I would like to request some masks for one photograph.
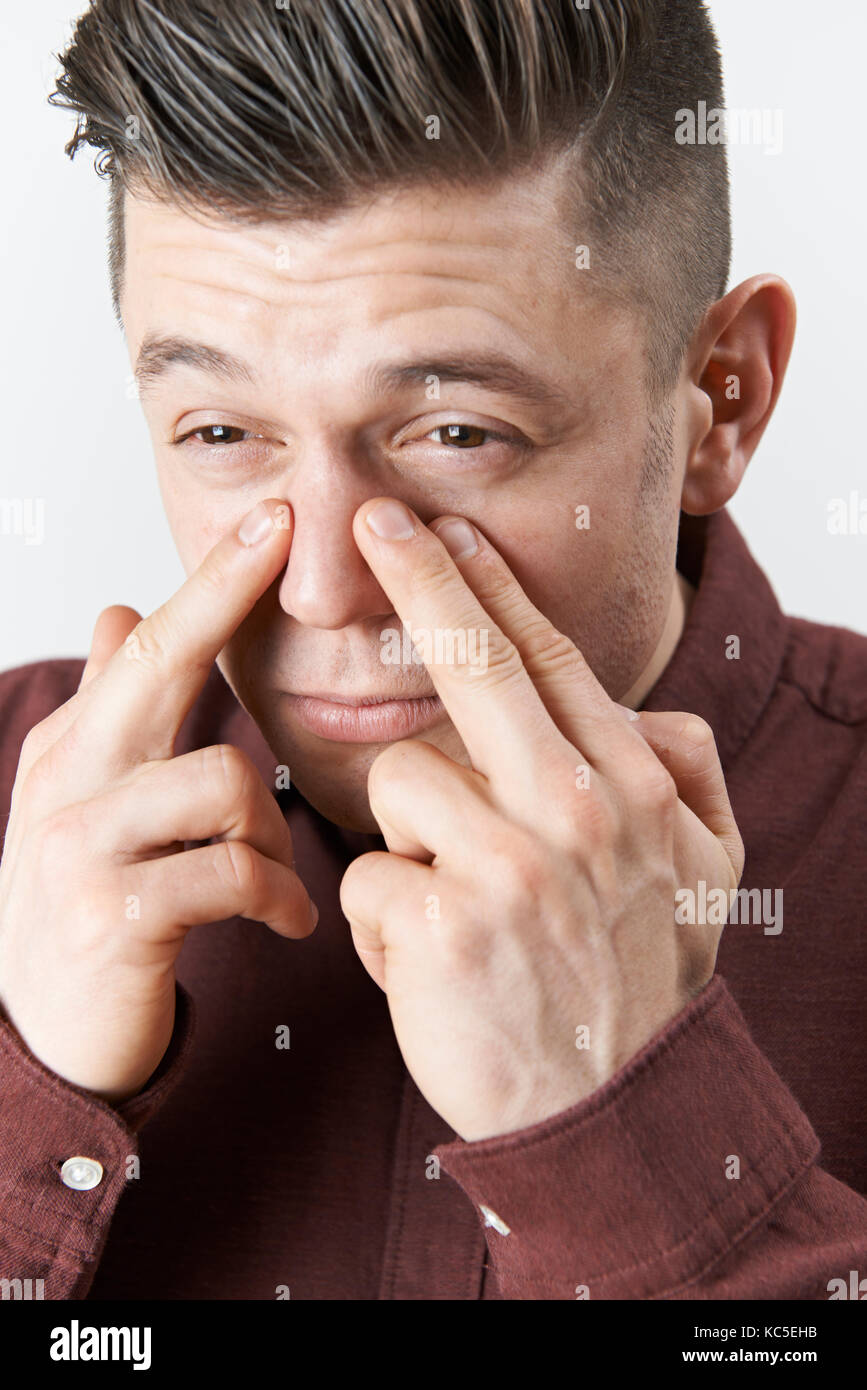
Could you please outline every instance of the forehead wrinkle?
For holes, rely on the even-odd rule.
[[[163,280],[176,283],[186,288],[202,289],[211,292],[216,291],[220,293],[232,296],[240,300],[251,300],[256,301],[270,308],[275,306],[275,300],[262,293],[258,293],[248,287],[241,288],[222,282],[214,282],[185,276],[181,274],[166,272],[153,272],[150,278],[154,280]]]
[[[273,277],[280,283],[300,287],[386,277],[394,279],[441,280],[487,287],[487,282],[481,281],[477,275],[461,275],[450,272],[424,269],[410,270],[396,270],[390,266],[376,270],[356,271],[312,277],[294,277],[284,271],[273,272]],[[278,307],[277,298],[264,289],[257,291],[248,286],[242,288],[223,281],[208,281],[197,277],[191,278],[179,273],[161,271],[152,273],[152,279],[172,281],[183,286],[230,295],[237,298],[257,301],[269,307]]]

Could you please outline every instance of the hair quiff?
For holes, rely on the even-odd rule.
[[[724,104],[720,58],[703,0],[532,0],[214,0],[94,0],[74,30],[51,101],[77,113],[67,153],[93,145],[99,172],[111,177],[110,266],[116,311],[123,271],[123,192],[126,187],[191,210],[242,220],[281,216],[320,220],[379,190],[436,181],[479,188],[557,153],[575,152],[559,212],[578,240],[592,246],[598,276],[647,306],[650,338],[648,381],[653,395],[672,386],[688,340],[705,309],[725,291],[731,253],[726,147],[677,144],[675,113],[704,99],[711,108]]]

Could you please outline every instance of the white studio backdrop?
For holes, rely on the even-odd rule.
[[[0,539],[0,670],[45,657],[86,655],[96,614],[109,603],[124,602],[146,614],[168,597],[184,578],[161,507],[147,431],[129,384],[129,362],[111,311],[105,256],[105,187],[84,150],[73,164],[62,153],[73,119],[45,102],[81,0],[42,0],[42,4],[3,7],[2,48],[7,130],[0,229],[3,304],[0,499],[44,499],[42,544],[31,544],[6,521]],[[812,0],[712,0],[711,8],[723,50],[729,110],[761,110],[767,123],[765,143],[731,142],[735,251],[732,284],[760,271],[777,271],[791,282],[799,303],[799,333],[783,396],[731,510],[787,612],[867,633],[867,536],[828,532],[829,502],[867,497],[867,455],[857,414],[864,392],[863,324],[867,311],[863,258],[867,235],[860,103],[867,36],[867,8],[851,3],[817,11]],[[40,525],[37,503],[24,528]]]

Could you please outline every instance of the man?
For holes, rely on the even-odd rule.
[[[725,145],[680,141],[684,111],[724,104],[716,41],[699,0],[418,4],[96,0],[67,50],[56,100],[79,113],[70,152],[91,143],[111,181],[112,282],[187,583],[152,616],[113,606],[98,619],[88,662],[49,661],[4,674],[2,772],[9,817],[0,881],[2,1272],[44,1282],[46,1298],[828,1298],[867,1268],[862,925],[867,643],[852,633],[785,618],[725,510],[772,416],[791,351],[796,310],[787,284],[767,274],[728,290],[729,229]]]

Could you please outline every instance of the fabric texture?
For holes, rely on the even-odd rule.
[[[741,888],[783,894],[776,926],[732,922],[723,933],[716,974],[704,991],[601,1088],[573,1108],[517,1133],[466,1144],[429,1107],[402,1063],[384,997],[358,962],[338,900],[341,876],[354,856],[384,846],[381,837],[344,831],[319,816],[294,789],[279,797],[294,837],[298,868],[321,912],[314,935],[296,943],[238,918],[193,929],[179,958],[176,1024],[168,1054],[141,1094],[111,1107],[43,1067],[0,1013],[0,1279],[44,1279],[46,1299],[593,1299],[828,1299],[830,1280],[867,1276],[867,1032],[863,1018],[867,966],[867,638],[785,615],[727,511],[705,518],[682,518],[677,565],[698,589],[681,641],[644,708],[696,711],[712,725],[747,857]],[[5,828],[21,743],[29,729],[74,694],[84,662],[66,658],[23,666],[0,674],[0,804]],[[242,747],[272,787],[277,760],[216,669],[180,732],[176,753],[223,741]],[[90,1191],[70,1190],[60,1182],[60,1165],[73,1154],[98,1159],[105,1177]],[[280,1028],[289,1028],[289,1048],[274,1046]]]

